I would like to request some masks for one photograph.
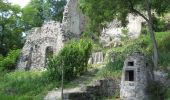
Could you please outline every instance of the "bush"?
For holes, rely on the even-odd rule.
[[[21,50],[13,50],[12,51],[11,50],[5,58],[4,56],[2,61],[2,58],[0,61],[0,69],[3,70],[10,70],[15,69],[15,67],[17,63],[17,58],[19,57],[20,51]],[[1,58],[3,57],[0,57],[0,59]]]
[[[91,53],[92,45],[88,40],[82,40],[78,41],[72,40],[72,41],[65,45],[64,47],[59,53],[56,57],[50,59],[48,65],[48,71],[51,78],[54,79],[61,80],[61,73],[62,67],[60,66],[63,66],[64,70],[64,79],[66,80],[70,80],[76,77],[76,76],[80,75],[87,70],[87,65],[89,57]]]

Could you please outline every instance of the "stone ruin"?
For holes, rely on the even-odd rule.
[[[148,65],[149,65],[147,61],[143,55],[139,53],[134,53],[125,60],[122,75],[120,89],[120,96],[122,100],[148,100],[147,90],[148,86],[152,79],[152,76],[150,68]]]
[[[112,79],[100,79],[102,80],[97,80],[94,84],[87,86],[81,88],[81,91],[68,92],[64,93],[64,100],[100,100],[102,96],[103,97],[112,97],[115,93],[118,89],[119,91],[119,87],[117,83],[117,82]]]
[[[43,69],[46,65],[47,59],[48,61],[49,56],[53,56],[51,55],[58,53],[59,51],[63,46],[63,38],[61,32],[61,24],[57,22],[56,22],[53,21],[45,23],[42,27],[38,28],[35,28],[29,31],[29,34],[27,35],[25,44],[22,50],[22,52],[20,56],[20,59],[18,63],[18,69],[32,70],[33,69]]]
[[[100,42],[103,46],[104,47],[116,47],[122,45],[122,37],[128,37],[130,39],[135,39],[139,37],[141,32],[142,27],[142,23],[145,22],[143,18],[142,17],[131,14],[130,13],[127,17],[128,22],[129,22],[126,26],[125,28],[120,25],[122,24],[118,21],[114,19],[113,21],[109,22],[105,28],[104,27],[102,33],[101,31]],[[126,33],[125,31],[125,33],[121,30],[125,30],[128,32]]]
[[[104,56],[103,52],[95,52],[93,53],[92,53],[91,57],[89,59],[88,64],[99,64],[104,62]]]
[[[72,37],[73,36],[79,37],[83,31],[84,30],[85,22],[85,17],[80,10],[80,9],[77,8],[78,4],[78,0],[68,0],[63,13],[62,28],[63,26],[64,32],[66,34],[64,34],[67,39]]]
[[[61,23],[54,21],[45,22],[42,26],[42,27],[33,28],[33,29],[27,32],[28,34],[26,37],[26,41],[21,53],[20,58],[18,62],[17,69],[26,70],[32,70],[36,69],[41,70],[45,69],[48,59],[51,56],[58,53],[59,51],[63,46],[65,41],[66,41],[72,36],[79,36],[82,32],[84,28],[84,19],[85,19],[81,12],[78,10],[77,6],[78,0],[68,0],[63,13],[63,19],[62,23]]]

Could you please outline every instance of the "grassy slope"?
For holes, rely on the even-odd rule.
[[[59,86],[59,82],[49,81],[47,75],[43,72],[31,71],[25,72],[19,71],[15,71],[17,72],[4,73],[6,72],[1,72],[0,79],[0,100],[33,100],[41,100],[43,97],[47,92],[47,91]],[[151,53],[152,45],[150,41],[150,39],[148,35],[142,35],[139,39],[131,41],[125,41],[126,45],[125,45],[121,47],[109,49],[110,50],[106,49],[103,51],[108,51],[112,52],[117,55],[114,63],[108,63],[105,68],[104,68],[97,73],[98,77],[104,77],[119,78],[120,80],[121,70],[122,66],[123,68],[123,63],[127,55],[131,53],[136,50],[139,50],[148,55]],[[156,33],[156,38],[157,38],[160,55],[160,64],[161,68],[165,68],[170,65],[170,41],[169,43],[170,37],[170,31],[166,32],[162,32]],[[167,98],[170,98],[170,96],[167,95]]]
[[[26,71],[18,71],[14,72],[7,73],[4,75],[0,76],[0,99],[3,100],[36,100],[42,100],[44,95],[48,92],[47,91],[53,88],[58,86],[58,83],[56,82],[50,82],[46,76],[47,75],[43,72],[33,71],[24,72]]]

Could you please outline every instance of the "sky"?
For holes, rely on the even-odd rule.
[[[27,5],[30,1],[31,0],[8,0],[9,2],[13,4],[17,4],[21,6],[22,8]]]

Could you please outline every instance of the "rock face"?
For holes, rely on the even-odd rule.
[[[142,54],[138,53],[134,53],[134,54],[130,56],[126,59],[124,63],[124,67],[123,69],[121,83],[120,92],[120,96],[122,100],[148,100],[148,96],[146,92],[149,81],[151,81],[152,80],[151,75],[151,70],[150,70],[147,62]]]
[[[41,70],[43,70],[46,66],[47,61],[48,63],[48,58],[53,55],[58,53],[59,51],[63,46],[65,41],[67,41],[71,36],[75,36],[78,37],[82,32],[84,28],[84,17],[81,13],[77,8],[77,6],[78,0],[68,0],[63,14],[63,22],[61,23],[53,21],[51,21],[44,23],[42,27],[36,28],[34,28],[27,33],[29,33],[26,38],[26,42],[22,50],[22,52],[20,58],[18,62],[17,69],[30,70],[36,69]]]
[[[127,25],[127,27],[125,29],[122,27],[121,26],[120,22],[116,21],[118,20],[113,20],[112,22],[108,23],[107,27],[103,29],[102,33],[101,34],[100,41],[103,46],[106,47],[114,46],[115,47],[121,45],[121,38],[126,36],[131,39],[135,39],[138,38],[141,32],[142,24],[143,21],[144,23],[144,19],[142,17],[133,15],[131,14],[129,14],[127,18],[127,19],[129,22]],[[126,30],[124,31],[122,30]]]

